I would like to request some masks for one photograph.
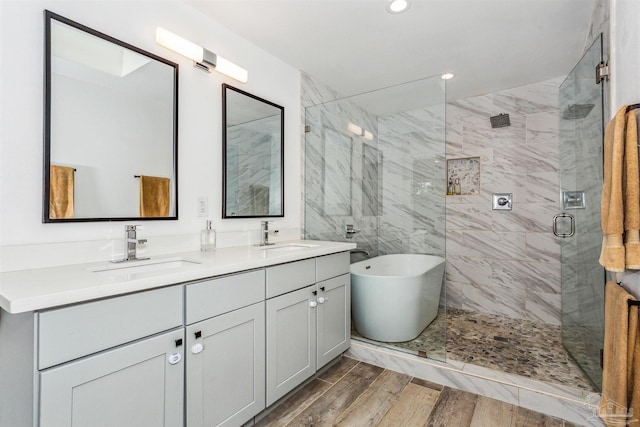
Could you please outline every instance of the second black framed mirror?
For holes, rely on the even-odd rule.
[[[264,218],[284,216],[284,107],[224,83],[222,89],[223,113],[223,206],[222,218]]]

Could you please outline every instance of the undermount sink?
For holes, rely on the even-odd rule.
[[[143,264],[129,265],[120,265],[102,269],[93,270],[94,273],[105,275],[118,275],[140,273],[160,271],[197,265],[201,262],[182,259],[172,260],[149,262]]]
[[[273,252],[284,252],[293,251],[317,247],[320,245],[308,244],[300,244],[292,243],[290,244],[284,244],[269,246],[261,247],[261,249],[266,251]]]

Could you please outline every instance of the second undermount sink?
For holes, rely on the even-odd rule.
[[[293,243],[288,244],[279,244],[268,246],[261,247],[261,249],[270,252],[286,252],[293,251],[317,247],[320,245],[311,244]]]
[[[182,259],[171,259],[173,260],[157,261],[148,261],[142,264],[129,265],[125,264],[121,264],[106,268],[93,270],[94,273],[105,275],[118,275],[140,273],[160,271],[198,265],[201,262]]]

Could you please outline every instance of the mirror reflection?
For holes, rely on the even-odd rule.
[[[44,222],[146,219],[177,219],[177,65],[46,10],[46,36],[45,162]]]
[[[284,216],[283,166],[284,132],[284,107],[278,105],[228,85],[223,84],[223,161],[224,171],[223,194],[223,218],[280,217]]]

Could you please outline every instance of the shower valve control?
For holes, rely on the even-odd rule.
[[[512,210],[512,193],[493,193],[493,205],[492,210]]]

